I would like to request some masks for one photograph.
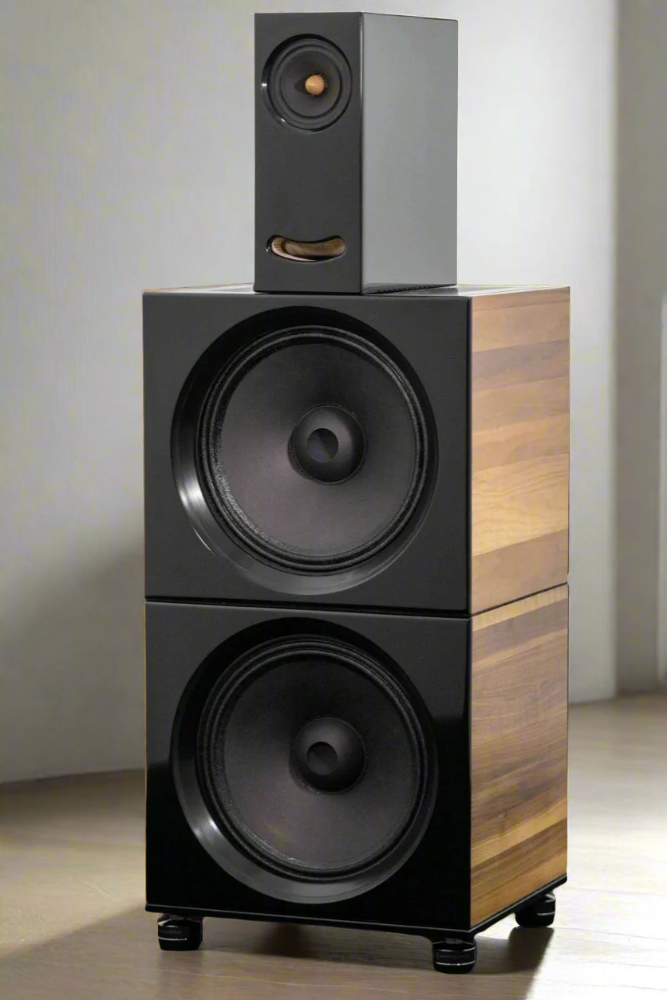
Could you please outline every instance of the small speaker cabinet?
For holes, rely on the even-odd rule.
[[[147,292],[144,305],[146,523],[147,909],[160,913],[159,942],[167,950],[199,947],[205,915],[365,927],[423,935],[432,942],[436,970],[469,972],[476,959],[475,934],[510,912],[525,927],[548,926],[554,918],[553,888],[566,879],[569,387],[569,294],[567,289],[445,288],[359,295],[263,295],[243,287]]]
[[[366,13],[257,14],[255,22],[256,88],[256,234],[255,289],[260,291],[353,293],[398,286],[447,285],[456,282],[457,100],[457,22],[448,20]]]

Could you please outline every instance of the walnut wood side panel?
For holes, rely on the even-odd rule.
[[[567,803],[568,587],[562,586],[471,618],[471,926],[477,924],[566,873]]]
[[[568,569],[569,423],[569,292],[568,288],[475,296],[471,300],[471,609],[473,614],[566,582]]]

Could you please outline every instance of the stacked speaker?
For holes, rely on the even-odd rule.
[[[522,926],[545,926],[554,920],[553,888],[566,879],[566,836],[569,302],[567,289],[495,289],[455,286],[457,24],[443,20],[349,13],[259,15],[256,20],[256,283],[244,286],[150,292],[144,298],[145,418],[147,792],[147,909],[160,913],[158,936],[163,949],[193,949],[201,944],[204,915],[389,929],[429,937],[437,970],[464,973],[475,965],[475,934],[512,911]]]

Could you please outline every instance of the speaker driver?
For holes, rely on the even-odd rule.
[[[230,537],[264,563],[297,574],[325,574],[350,569],[373,559],[405,530],[425,490],[429,460],[426,415],[410,379],[385,351],[358,334],[320,326],[299,326],[266,335],[237,352],[212,382],[201,411],[197,434],[198,474],[209,508]]]
[[[268,61],[264,71],[262,89],[272,111],[280,120],[300,129],[317,130],[330,126],[343,114],[349,102],[352,89],[352,79],[349,64],[341,51],[327,39],[312,37],[300,37],[289,41],[275,51]]]
[[[254,865],[233,873],[256,887],[269,891],[261,876],[267,872],[301,882],[331,883],[354,879],[359,892],[401,865],[416,845],[430,813],[427,739],[410,695],[389,667],[368,653],[346,642],[313,635],[299,635],[263,643],[238,657],[218,679],[205,702],[196,737],[198,778],[213,821]]]

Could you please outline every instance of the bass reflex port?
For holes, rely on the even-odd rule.
[[[343,255],[346,250],[346,242],[340,237],[336,236],[320,241],[307,242],[290,239],[282,236],[276,235],[269,240],[268,247],[269,252],[281,257],[296,261],[304,262],[325,261],[335,259]]]

